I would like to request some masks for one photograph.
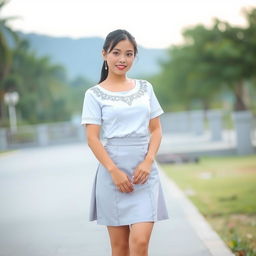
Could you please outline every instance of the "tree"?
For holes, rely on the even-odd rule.
[[[169,49],[168,53],[170,57],[169,60],[161,63],[162,68],[161,79],[161,85],[160,91],[161,99],[165,97],[167,102],[168,94],[170,99],[169,102],[182,104],[188,110],[192,108],[200,102],[201,102],[205,110],[210,107],[210,103],[219,92],[220,88],[216,86],[219,82],[216,75],[209,80],[208,72],[210,59],[206,58],[203,54],[202,48],[204,47],[204,40],[210,40],[213,35],[207,32],[203,26],[199,26],[193,29],[193,38],[189,35],[187,29],[183,34],[186,41],[185,45],[173,46]],[[203,35],[205,39],[202,40]]]
[[[16,76],[16,89],[20,95],[20,101],[17,106],[21,118],[25,121],[32,123],[67,120],[70,116],[70,110],[68,104],[68,99],[69,89],[67,84],[66,71],[62,66],[53,64],[49,57],[38,57],[35,53],[30,50],[29,43],[25,40],[21,40],[13,52],[13,61],[11,71],[7,79],[11,76]]]
[[[8,22],[17,17],[13,17],[1,18],[0,16],[0,60],[1,58],[0,65],[0,119],[2,118],[3,114],[3,99],[4,93],[3,86],[3,82],[10,70],[12,61],[12,51],[8,43],[9,42],[7,38],[11,39],[15,42],[17,42],[18,38],[17,33],[16,33],[8,26]],[[2,9],[8,2],[7,0],[0,0],[0,14]]]
[[[169,60],[162,64],[162,77],[166,95],[167,89],[178,98],[178,100],[190,107],[191,103],[196,99],[201,101],[207,110],[211,101],[227,87],[233,94],[235,98],[234,109],[239,111],[247,109],[244,99],[244,83],[256,76],[256,9],[244,10],[248,25],[246,28],[234,27],[226,22],[215,19],[214,24],[210,29],[202,25],[192,28],[184,30],[183,34],[185,41],[184,45],[174,46],[169,49]]]

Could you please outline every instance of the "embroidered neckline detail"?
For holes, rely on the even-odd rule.
[[[133,79],[135,83],[134,87],[131,89],[123,91],[112,91],[107,89],[103,87],[98,84],[95,86],[97,87],[104,92],[112,94],[119,93],[131,93],[135,91],[135,89],[136,91],[139,85],[138,79]]]
[[[99,88],[98,87],[94,87],[90,88],[96,95],[97,96],[104,100],[118,101],[122,101],[128,104],[129,105],[131,105],[134,99],[138,98],[145,94],[145,93],[147,90],[147,84],[145,80],[139,80],[140,84],[139,90],[136,92],[126,96],[112,95],[108,94],[104,92]]]

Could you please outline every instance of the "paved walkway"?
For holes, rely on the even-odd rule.
[[[63,145],[40,148],[30,148],[0,155],[0,256],[103,256],[111,255],[107,231],[105,226],[98,225],[94,222],[88,222],[88,210],[91,186],[97,164],[97,160],[84,142],[75,144]],[[219,238],[212,230],[195,208],[186,198],[176,185],[165,176],[163,172],[160,173],[171,219],[156,223],[152,234],[149,252],[149,256],[228,256],[232,255]]]
[[[159,153],[178,153],[197,156],[208,155],[237,155],[236,142],[236,135],[234,130],[222,130],[222,139],[215,141],[211,139],[211,134],[208,130],[198,136],[193,133],[180,133],[164,134],[159,151]],[[255,154],[256,152],[256,133],[255,130],[252,134],[252,142],[254,149]]]

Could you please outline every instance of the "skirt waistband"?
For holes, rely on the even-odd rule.
[[[105,145],[137,145],[148,144],[150,139],[150,137],[148,136],[144,136],[140,137],[119,137],[107,138],[106,141]]]

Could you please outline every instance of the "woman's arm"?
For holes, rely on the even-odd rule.
[[[133,186],[129,178],[124,172],[119,169],[110,157],[107,152],[100,140],[99,138],[100,130],[100,125],[92,124],[86,124],[86,129],[87,141],[88,145],[94,154],[95,156],[104,167],[108,170],[112,177],[114,183],[118,188],[120,192],[132,192],[133,190]]]
[[[138,165],[135,170],[134,175],[133,183],[136,184],[140,184],[138,183],[144,184],[147,180],[151,170],[151,166],[153,163],[161,142],[162,136],[162,132],[160,120],[159,116],[150,120],[149,124],[149,128],[151,135],[149,143],[148,151],[143,162]]]
[[[161,124],[159,116],[158,117],[151,119],[149,123],[149,129],[151,134],[148,151],[146,156],[145,159],[145,160],[151,162],[152,164],[154,160],[160,146],[162,137],[162,131]]]
[[[106,150],[101,142],[99,137],[100,131],[100,125],[92,124],[86,124],[86,129],[87,141],[88,145],[94,154],[95,156],[104,166],[110,173],[116,169],[117,167],[110,157],[109,156]]]

